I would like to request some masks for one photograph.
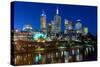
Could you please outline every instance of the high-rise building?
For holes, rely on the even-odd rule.
[[[65,19],[64,26],[65,26],[64,33],[67,34],[68,32],[68,20]]]
[[[48,34],[50,34],[52,30],[52,24],[50,22],[47,27],[48,27]]]
[[[55,33],[55,25],[54,21],[51,21],[51,29],[52,27],[51,32],[54,33]]]
[[[55,30],[55,33],[57,33],[61,32],[61,16],[59,14],[59,9],[57,7],[56,14],[54,17]]]
[[[33,27],[32,29],[32,25],[26,24],[28,25],[24,25],[23,27],[23,31],[29,31],[27,32],[32,31]]]
[[[65,26],[64,33],[67,34],[74,32],[73,31],[73,22],[66,19],[65,18],[64,25]]]
[[[72,30],[73,29],[73,25],[72,21],[69,21],[68,28],[68,30]]]
[[[76,33],[82,33],[82,24],[80,19],[78,19],[75,25]]]
[[[88,33],[88,27],[84,27],[83,30],[83,35],[87,35]]]
[[[46,33],[46,15],[43,9],[42,11],[41,18],[40,19],[41,27],[41,31],[45,33]]]

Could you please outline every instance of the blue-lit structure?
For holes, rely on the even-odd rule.
[[[35,32],[37,33],[34,33],[33,38],[34,41],[41,40],[46,40],[47,36],[47,35],[39,32]]]

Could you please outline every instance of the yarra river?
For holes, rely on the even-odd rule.
[[[35,64],[46,64],[61,63],[76,62],[90,61],[94,61],[97,60],[97,46],[92,46],[80,47],[76,46],[78,47],[68,48],[64,47],[54,48],[56,49],[48,48],[53,50],[43,50],[43,49],[36,51],[24,53],[21,53],[15,54],[15,58],[14,59],[15,65],[26,65],[30,64],[28,65]]]

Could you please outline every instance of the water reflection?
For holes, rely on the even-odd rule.
[[[15,60],[14,58],[15,64],[20,64],[18,65],[23,64],[42,64],[57,63],[62,63],[71,62],[75,62],[84,61],[84,59],[89,59],[89,56],[93,55],[93,52],[95,52],[95,48],[93,47],[88,47],[84,48],[71,49],[67,50],[69,49],[61,50],[55,50],[57,49],[50,51],[45,51],[33,52],[29,53],[19,54],[15,55]]]

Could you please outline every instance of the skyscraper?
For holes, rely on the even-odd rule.
[[[73,22],[66,19],[65,18],[64,24],[65,28],[64,33],[67,34],[74,32],[73,31]]]
[[[84,27],[83,30],[83,35],[87,35],[88,33],[88,27]]]
[[[46,15],[43,9],[42,11],[41,18],[40,19],[41,27],[41,31],[45,33],[46,33]]]
[[[64,32],[66,35],[68,32],[68,20],[65,19],[64,24],[65,27]]]
[[[73,30],[73,22],[72,21],[68,21],[68,29],[69,31]]]
[[[51,29],[52,27],[51,32],[54,33],[55,31],[55,25],[54,21],[51,21]]]
[[[57,7],[56,11],[56,15],[54,17],[55,29],[55,33],[57,33],[61,32],[61,16],[59,14],[59,9]]]
[[[47,27],[48,27],[48,34],[50,34],[52,30],[52,24],[50,22]]]
[[[78,19],[75,25],[76,33],[82,33],[82,24],[80,19]]]

